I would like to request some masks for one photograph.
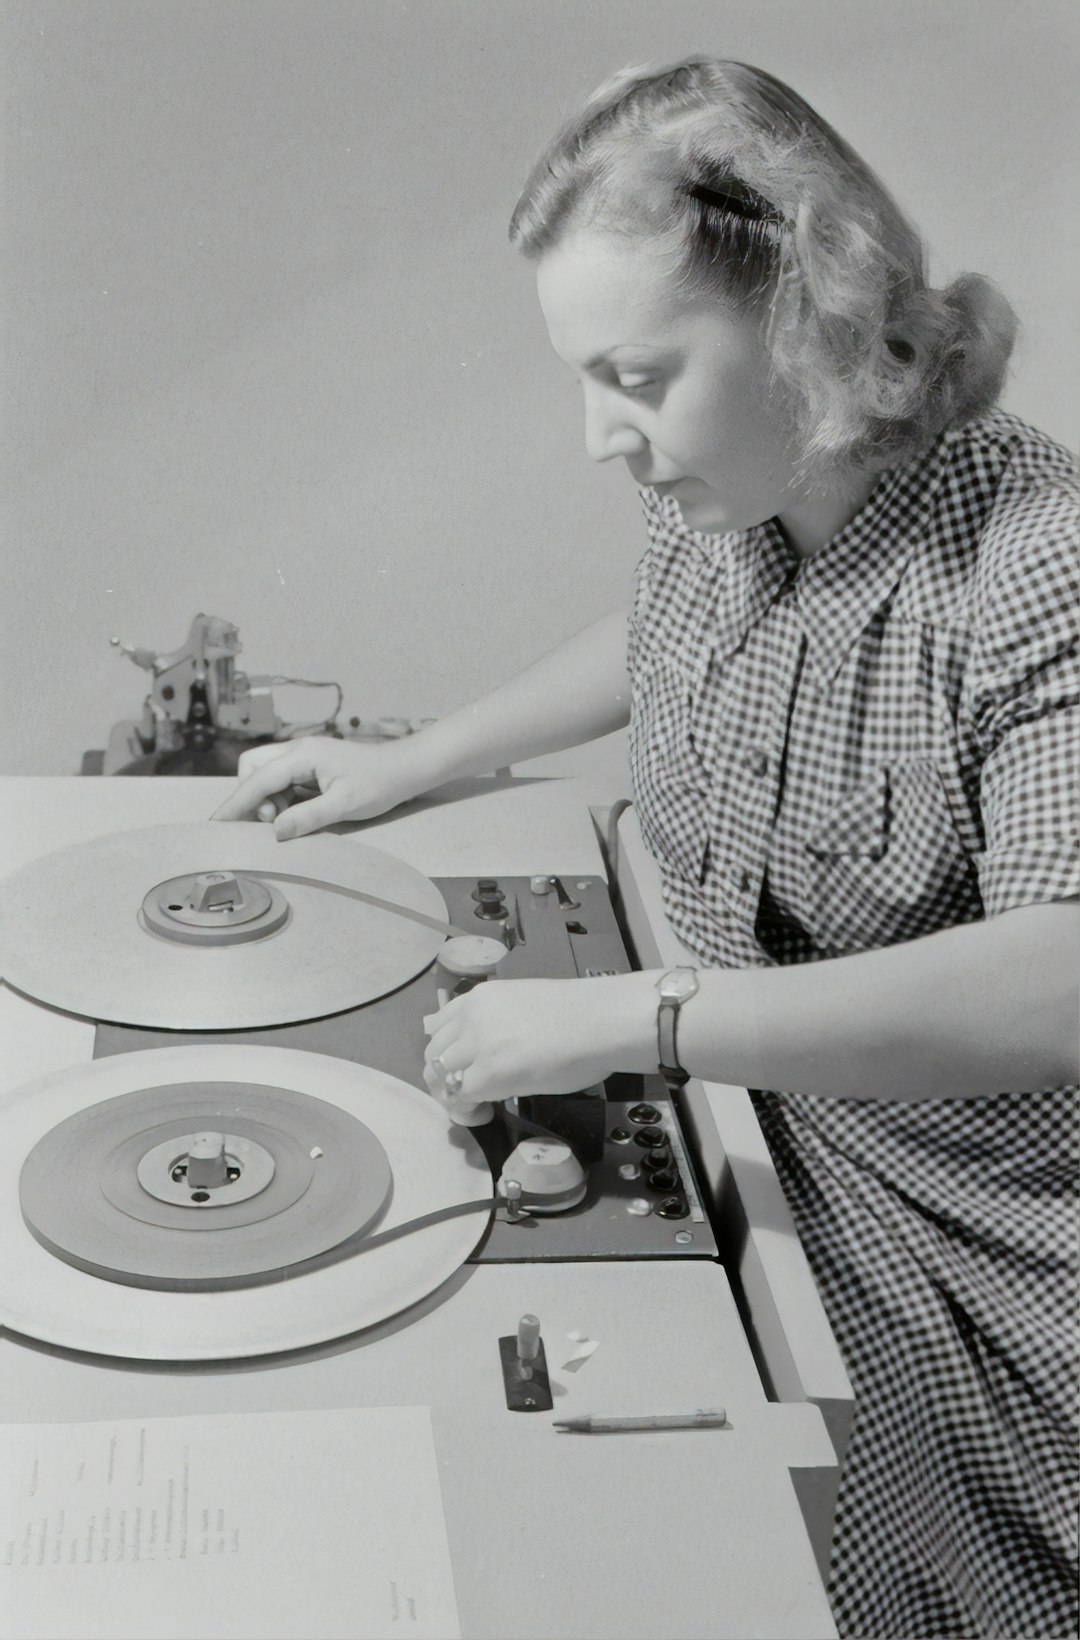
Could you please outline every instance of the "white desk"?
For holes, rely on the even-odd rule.
[[[821,1413],[812,1403],[767,1400],[723,1271],[716,1263],[672,1260],[621,1264],[468,1265],[421,1305],[377,1328],[329,1346],[251,1365],[145,1369],[103,1358],[83,1358],[0,1333],[0,1392],[8,1421],[61,1422],[119,1417],[423,1404],[431,1411],[462,1634],[471,1637],[685,1640],[708,1637],[826,1640],[835,1633],[791,1475],[832,1476],[835,1458]],[[601,862],[583,793],[571,782],[519,781],[414,805],[361,834],[431,874],[596,873]],[[231,783],[207,780],[47,778],[5,781],[2,793],[7,868],[55,847],[110,831],[206,816]],[[41,1007],[0,987],[5,1087],[92,1056],[93,1025]],[[552,1373],[555,1414],[511,1414],[505,1408],[496,1340],[530,1310],[539,1316]],[[722,1431],[594,1437],[558,1435],[551,1416],[693,1408],[720,1403],[732,1426]],[[579,1370],[567,1369],[573,1332],[600,1345]],[[312,1592],[311,1640],[319,1640],[318,1590]]]

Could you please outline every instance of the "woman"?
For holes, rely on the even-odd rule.
[[[1076,851],[1069,760],[1076,739],[1075,476],[1064,450],[994,409],[1015,327],[1004,299],[973,275],[940,292],[927,288],[920,242],[876,177],[810,107],[772,77],[740,64],[692,60],[658,71],[627,72],[602,87],[541,158],[515,211],[510,237],[534,261],[551,342],[582,383],[588,454],[623,461],[642,490],[650,544],[638,572],[627,657],[625,615],[602,620],[494,694],[404,741],[373,749],[310,740],[260,754],[221,817],[241,817],[293,782],[316,782],[322,794],[276,821],[280,837],[384,810],[447,779],[597,736],[629,721],[635,801],[675,928],[703,965],[657,996],[658,974],[478,987],[430,1019],[429,1080],[464,1105],[523,1091],[579,1088],[614,1070],[667,1070],[758,1089],[757,1108],[855,1387],[857,1413],[837,1517],[831,1594],[842,1633],[854,1636],[1057,1636],[1075,1633],[1072,1284],[1069,1192],[1075,1055]]]

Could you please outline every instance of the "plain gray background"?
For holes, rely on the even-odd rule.
[[[5,0],[5,527],[3,773],[71,773],[117,718],[137,716],[146,680],[107,647],[110,633],[152,648],[177,647],[197,609],[238,623],[248,670],[341,679],[349,712],[437,715],[493,684],[591,618],[623,602],[643,543],[635,491],[621,466],[591,467],[582,450],[577,388],[547,346],[528,266],[506,247],[506,222],[529,164],[557,123],[612,69],[702,51],[751,61],[790,81],[868,157],[927,236],[939,279],[970,268],[993,276],[1019,310],[1023,328],[1004,404],[1070,445],[1075,442],[1077,212],[1074,208],[1078,13],[1068,0],[121,0]],[[307,716],[312,702],[288,696],[289,716]]]

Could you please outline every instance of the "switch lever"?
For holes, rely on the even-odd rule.
[[[544,1411],[552,1409],[553,1404],[544,1347],[540,1332],[540,1323],[535,1315],[527,1314],[521,1317],[516,1334],[502,1337],[498,1339],[507,1409],[514,1411]]]
[[[551,883],[555,890],[560,909],[566,911],[575,911],[581,909],[581,902],[573,899],[567,891],[560,878],[556,876],[551,876]]]

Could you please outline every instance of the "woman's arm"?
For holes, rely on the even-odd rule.
[[[606,616],[582,630],[493,692],[401,740],[372,745],[315,737],[249,750],[241,759],[241,783],[213,817],[224,820],[249,819],[265,800],[295,785],[318,785],[321,795],[287,810],[274,823],[279,839],[300,836],[340,820],[370,818],[452,779],[485,772],[522,759],[582,743],[624,726],[629,720],[629,686],[626,667],[626,610]]]
[[[700,971],[700,992],[682,1007],[677,1036],[680,1061],[690,1073],[706,1081],[818,1095],[888,1100],[967,1097],[1058,1086],[1076,1080],[1078,1048],[1077,976],[1080,965],[1080,924],[1075,903],[1033,905],[892,947],[837,959],[780,968]],[[430,1018],[429,1057],[439,1057],[447,1070],[464,1069],[462,1097],[476,1102],[524,1092],[567,1091],[592,1084],[613,1070],[657,1070],[655,971],[603,979],[493,983],[479,987]]]
[[[1078,1048],[1077,985],[1080,925],[1075,904],[1034,905],[899,945],[844,958],[784,968],[703,974],[700,996],[684,1007],[679,1041],[688,1066],[707,1079],[752,1086],[863,1098],[902,1099],[960,1097],[1054,1087],[1076,1080]]]
[[[630,697],[627,669],[627,610],[607,614],[566,641],[489,694],[426,727],[409,741],[431,785],[477,773],[593,740],[629,723]]]

